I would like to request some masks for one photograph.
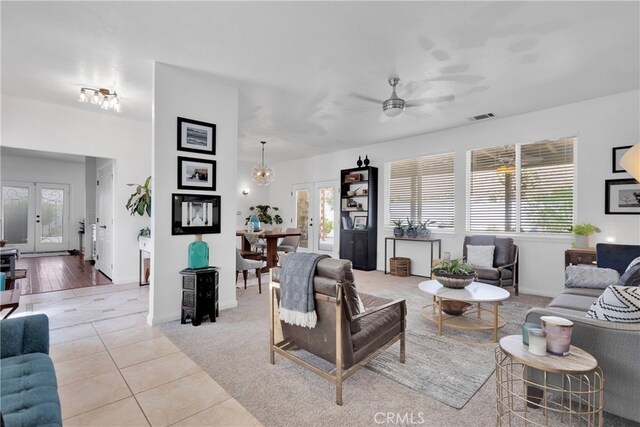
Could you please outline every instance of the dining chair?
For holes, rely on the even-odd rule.
[[[248,270],[255,270],[259,288],[259,292],[261,295],[261,270],[263,266],[263,262],[261,261],[246,259],[241,256],[240,251],[236,248],[236,284],[238,279],[238,274],[241,270],[243,273],[244,285],[244,289],[247,289],[247,284]]]
[[[266,242],[264,239],[260,238],[258,242],[255,245],[255,251],[258,252],[264,253],[266,250]],[[278,233],[282,231],[282,227],[278,226],[276,226],[271,229],[271,232]]]
[[[277,247],[277,251],[288,253],[297,251],[300,241],[300,235],[295,236],[286,236],[282,241]],[[299,233],[302,231],[298,228],[289,228],[285,231],[288,233]]]

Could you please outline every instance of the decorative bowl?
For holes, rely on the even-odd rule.
[[[450,288],[457,289],[461,289],[472,283],[475,278],[475,274],[471,275],[462,275],[452,274],[438,273],[434,273],[434,278],[441,284],[445,287]]]
[[[446,314],[458,316],[463,314],[468,308],[472,306],[472,304],[465,302],[461,301],[449,300],[442,300],[442,311]]]

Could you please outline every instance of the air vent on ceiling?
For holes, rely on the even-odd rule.
[[[496,116],[492,113],[485,113],[487,114],[483,114],[475,116],[469,118],[470,121],[477,121],[492,118]]]

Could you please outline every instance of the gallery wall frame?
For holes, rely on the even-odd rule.
[[[213,160],[178,156],[177,160],[178,182],[177,188],[182,189],[203,190],[212,191],[216,191],[216,161]]]
[[[177,117],[177,150],[182,151],[214,155],[216,154],[216,125],[211,123],[204,122],[185,118]]]
[[[640,215],[640,183],[633,178],[629,179],[605,180],[605,214],[619,214]]]
[[[627,145],[629,146],[612,147],[612,173],[622,173],[627,171],[621,166],[620,161],[622,157],[626,152],[628,150],[633,146],[631,145]]]
[[[220,215],[221,217],[221,196],[217,195],[191,194],[174,193],[172,196],[172,235],[209,234],[217,234],[221,232]]]

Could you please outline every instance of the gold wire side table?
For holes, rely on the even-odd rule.
[[[511,335],[501,339],[495,350],[497,422],[497,426],[603,426],[603,398],[604,378],[595,358],[580,348],[571,345],[569,355],[564,357],[551,355],[539,356],[531,354],[523,343],[521,335]]]

